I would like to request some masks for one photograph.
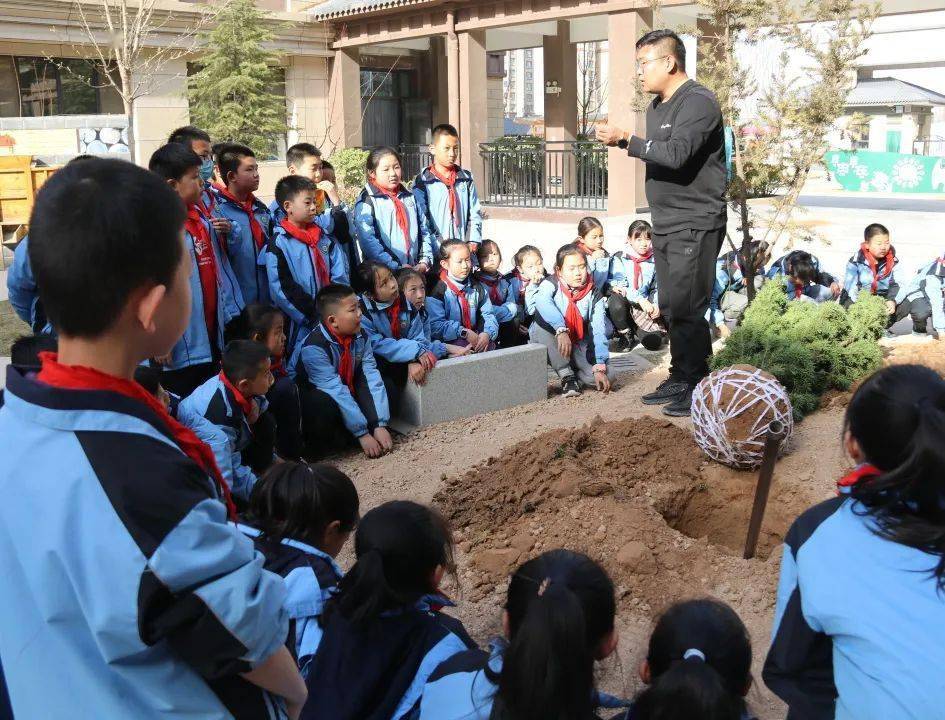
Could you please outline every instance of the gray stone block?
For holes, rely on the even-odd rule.
[[[495,411],[547,398],[547,366],[545,347],[535,344],[529,345],[439,361],[428,377],[425,386],[418,386],[408,381],[402,400],[399,414],[391,422],[392,427],[399,432],[406,432],[423,426]]]

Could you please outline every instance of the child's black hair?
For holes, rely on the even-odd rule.
[[[465,241],[457,239],[449,239],[441,243],[439,247],[439,259],[449,261],[453,249],[459,247],[465,247],[468,251],[468,245]]]
[[[551,720],[588,720],[595,717],[593,665],[596,653],[602,642],[613,631],[616,606],[613,583],[603,569],[587,556],[567,550],[559,549],[547,552],[521,565],[510,580],[505,608],[508,614],[510,643],[504,654],[502,670],[496,679],[498,686],[493,717],[499,719],[547,718]]]
[[[349,477],[332,465],[321,463],[311,464],[296,462],[284,462],[273,465],[255,484],[249,501],[248,522],[260,531],[263,538],[277,542],[286,539],[292,539],[309,544],[319,549],[326,530],[331,523],[338,521],[342,532],[354,531],[359,519],[359,498],[356,488]]]
[[[741,720],[745,710],[744,696],[751,683],[750,669],[752,656],[750,637],[741,619],[728,605],[711,599],[697,599],[677,603],[662,614],[650,638],[647,657],[651,682],[633,703],[633,720],[691,720],[695,718],[710,718],[714,720]]]
[[[322,163],[322,169],[325,170],[331,170],[333,171],[335,169],[333,165],[327,160],[323,160]]]
[[[185,145],[186,147],[191,148],[193,142],[202,141],[210,143],[211,139],[210,135],[205,131],[193,125],[188,125],[176,129],[171,133],[167,141],[169,144],[174,143]]]
[[[596,218],[588,216],[580,220],[578,226],[577,231],[578,237],[583,238],[590,232],[595,229],[604,230],[602,223]]]
[[[280,209],[286,201],[292,201],[298,194],[308,191],[313,192],[317,189],[315,183],[309,178],[299,175],[289,175],[281,178],[277,183],[275,189],[275,197]]]
[[[499,255],[501,263],[502,254],[498,244],[494,240],[487,239],[480,242],[476,252],[476,256],[481,267],[484,258],[487,257],[490,251],[489,249],[493,248]]]
[[[340,303],[344,300],[356,294],[353,288],[348,285],[336,283],[330,283],[319,290],[316,296],[316,306],[319,310],[321,321],[326,321],[329,316],[335,313]]]
[[[213,143],[211,147],[211,152],[214,158],[215,162],[218,161],[219,157],[221,153],[227,146],[232,144],[228,142],[222,141],[221,142]]]
[[[390,269],[384,264],[375,260],[365,260],[357,267],[356,271],[352,276],[353,285],[355,290],[361,294],[370,293],[373,297],[376,287],[376,277],[378,272]]]
[[[513,257],[513,261],[516,267],[521,267],[525,257],[530,254],[535,254],[543,261],[543,257],[541,251],[536,246],[530,245],[525,245],[520,247]]]
[[[326,619],[335,611],[356,625],[367,626],[379,617],[382,612],[413,605],[423,596],[438,591],[433,584],[436,568],[445,567],[455,578],[452,533],[446,520],[433,509],[411,501],[392,501],[378,506],[364,515],[358,527],[355,538],[356,562],[340,582],[338,593],[329,600],[325,610]]]
[[[879,536],[935,556],[938,560],[930,572],[934,575],[940,592],[945,592],[945,436],[945,380],[930,368],[916,365],[893,365],[878,371],[863,382],[854,394],[846,410],[845,427],[860,446],[866,460],[881,471],[881,476],[862,480],[852,487],[851,494],[875,521]]]
[[[412,278],[419,279],[424,286],[426,285],[426,279],[422,273],[411,267],[406,266],[397,270],[395,274],[400,291],[403,292],[406,283]]]
[[[37,194],[30,221],[29,259],[47,316],[60,335],[90,338],[100,336],[117,320],[133,292],[146,285],[163,285],[171,287],[183,250],[179,235],[185,218],[185,209],[178,195],[157,175],[124,160],[89,158],[81,162],[69,163],[50,177]]]
[[[176,143],[169,143],[156,149],[149,160],[148,169],[166,180],[180,180],[189,169],[202,166],[202,159],[187,145]]]
[[[435,144],[440,136],[445,135],[450,137],[459,138],[459,134],[456,128],[452,124],[443,123],[445,124],[440,124],[433,128],[432,135],[432,142]]]
[[[648,222],[644,220],[634,220],[629,227],[627,234],[628,238],[632,238],[644,235],[652,237],[652,225]]]
[[[868,243],[874,236],[881,235],[889,236],[890,234],[889,230],[883,225],[879,223],[871,223],[864,230],[864,240]]]
[[[576,243],[570,243],[560,247],[556,253],[555,266],[556,269],[561,269],[566,258],[573,255],[577,255],[586,261],[586,257],[583,252]]]
[[[294,166],[298,168],[304,163],[307,157],[312,157],[321,158],[321,152],[316,146],[310,143],[298,143],[288,148],[286,152],[286,163],[287,167]]]
[[[276,318],[284,317],[282,311],[274,305],[263,303],[250,303],[243,310],[233,326],[234,333],[238,339],[255,340],[260,343],[265,340],[257,340],[257,336],[264,339],[273,327]]]
[[[23,335],[15,340],[10,347],[10,364],[22,373],[33,372],[39,372],[42,366],[38,355],[42,352],[58,352],[58,341],[55,336],[46,334]]]
[[[393,147],[382,146],[373,149],[369,154],[366,160],[366,172],[369,173],[376,171],[382,159],[387,156],[392,155],[402,167],[404,165],[400,154]]]
[[[789,276],[798,278],[804,282],[808,283],[812,283],[815,279],[817,271],[813,258],[809,253],[802,251],[797,251],[789,260],[786,268]]]
[[[158,390],[162,383],[163,371],[162,365],[154,364],[138,365],[135,370],[134,375],[134,380],[146,390],[151,395],[157,397]]]
[[[222,369],[225,376],[234,385],[242,380],[251,380],[259,374],[260,365],[265,361],[269,360],[269,350],[264,344],[251,340],[232,340],[224,350],[222,360]]]
[[[251,157],[256,158],[254,152],[248,147],[244,145],[235,143],[227,143],[221,147],[215,149],[216,160],[222,180],[224,184],[229,184],[229,174],[237,172],[244,157]]]

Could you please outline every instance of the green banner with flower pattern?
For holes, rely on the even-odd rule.
[[[945,193],[945,157],[925,156],[883,152],[830,150],[826,155],[827,166],[832,176],[844,189],[862,192],[904,193]]]

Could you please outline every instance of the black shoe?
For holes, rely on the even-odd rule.
[[[561,387],[561,391],[562,397],[575,397],[581,395],[582,392],[580,384],[576,377],[571,375],[562,380]]]
[[[691,409],[693,390],[693,386],[687,385],[685,390],[672,402],[664,406],[662,409],[663,414],[673,417],[686,417],[691,415]]]
[[[651,351],[656,351],[662,346],[663,338],[661,334],[657,332],[650,332],[641,334],[640,341],[644,348]]]
[[[916,334],[923,334],[921,335],[927,334],[927,323],[923,322],[921,323],[913,321],[913,333]]]
[[[656,405],[668,403],[676,400],[678,396],[689,389],[689,385],[671,377],[664,381],[652,392],[642,396],[642,402],[647,405]]]
[[[612,352],[618,353],[629,352],[634,347],[635,342],[632,336],[628,333],[618,332],[610,342],[609,349]]]

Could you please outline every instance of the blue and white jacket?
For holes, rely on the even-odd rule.
[[[809,720],[924,720],[941,716],[945,705],[945,678],[941,669],[945,660],[945,601],[931,572],[941,558],[879,537],[876,524],[863,506],[845,494],[812,507],[797,519],[785,537],[772,640],[762,675],[767,686],[789,706],[789,718]]]
[[[289,538],[277,542],[261,537],[258,529],[245,525],[239,525],[240,530],[254,541],[255,548],[265,556],[265,569],[282,577],[287,591],[284,606],[289,618],[289,646],[298,663],[302,676],[307,677],[310,664],[319,644],[322,634],[320,620],[325,604],[337,588],[344,573],[330,555],[308,544]]]
[[[330,235],[333,234],[335,225],[335,207],[332,206],[326,194],[325,199],[325,205],[322,212],[317,214],[313,220],[314,223],[319,226],[323,233]],[[275,199],[267,207],[272,218],[274,226],[278,226],[287,216],[285,212]],[[339,209],[345,209],[342,204]]]
[[[474,180],[470,171],[457,167],[454,189],[457,197],[458,223],[454,223],[449,204],[449,191],[446,185],[427,168],[420,172],[415,179],[412,190],[420,213],[426,216],[434,243],[434,258],[440,244],[446,240],[454,239],[463,240],[476,246],[482,242],[482,226],[483,222],[481,206]]]
[[[461,308],[458,297],[447,285],[445,281],[440,279],[425,300],[430,317],[433,337],[447,343],[454,341],[459,338],[463,329]],[[498,323],[487,289],[476,281],[466,282],[450,277],[451,282],[463,290],[469,304],[472,329],[477,333],[486,332],[493,341],[498,337]]]
[[[438,596],[425,596],[414,605],[385,612],[366,630],[354,626],[337,611],[330,614],[324,624],[322,638],[308,674],[309,699],[301,714],[302,720],[398,720],[414,716],[429,677],[442,662],[475,646],[460,621],[433,608],[453,605],[450,601]]]
[[[847,263],[843,287],[843,303],[855,303],[863,289],[868,293],[872,293],[873,273],[865,257],[864,253],[861,248]],[[895,267],[899,262],[898,258],[895,258],[892,271],[888,276],[878,279],[876,295],[892,300],[896,299],[900,288],[896,278]],[[878,259],[877,273],[881,273],[885,268],[889,255],[884,258]],[[895,257],[894,249],[890,246],[890,254]]]
[[[286,331],[286,347],[292,349],[314,328],[318,321],[315,297],[320,288],[311,249],[304,243],[290,236],[281,225],[277,224],[265,255],[270,294],[273,303],[285,313],[290,321]],[[329,272],[330,282],[348,285],[350,281],[347,262],[343,250],[333,237],[323,232],[317,246]]]
[[[425,304],[419,311],[423,326],[424,339],[430,350],[439,360],[448,357],[449,353],[444,342],[438,339],[434,339],[432,333],[432,326],[430,316]]]
[[[416,200],[411,192],[402,186],[398,194],[406,209],[409,223],[410,239],[410,251],[408,255],[404,236],[397,222],[395,204],[389,197],[369,183],[360,194],[354,208],[354,219],[362,256],[366,260],[377,260],[393,270],[423,262],[429,267],[433,267],[435,257],[432,237],[425,214],[418,211]]]
[[[197,437],[212,449],[217,465],[221,470],[229,465],[231,461],[230,442],[229,438],[223,430],[203,416],[195,413],[190,413],[183,417],[180,412],[180,405],[182,398],[172,393],[168,393],[170,400],[168,411],[170,415],[194,432]]]
[[[215,375],[197,388],[188,397],[181,400],[178,412],[180,421],[189,426],[196,421],[194,416],[201,416],[221,430],[228,438],[228,452],[220,467],[221,472],[228,483],[234,496],[248,501],[253,487],[257,479],[252,470],[242,462],[241,452],[252,442],[252,430],[247,417],[229,389],[227,389],[219,375]],[[268,407],[268,402],[264,396],[254,398],[259,405],[261,415]]]
[[[707,318],[713,325],[722,325],[725,321],[724,314],[721,309],[722,296],[728,291],[737,293],[745,288],[745,278],[740,264],[737,260],[737,251],[731,251],[719,257],[716,263],[715,279]],[[758,274],[764,274],[763,270]]]
[[[339,366],[342,353],[340,345],[320,322],[311,333],[297,347],[290,362],[289,368],[299,382],[307,382],[330,396],[339,407],[345,425],[348,431],[357,438],[369,433],[368,421],[364,412],[339,374]],[[358,394],[372,403],[371,415],[377,418],[378,427],[388,426],[390,415],[387,393],[375,359],[371,342],[363,329],[355,336],[351,350],[354,362],[354,384],[367,391]]]
[[[425,338],[423,317],[404,297],[400,295],[400,339],[394,339],[387,310],[391,307],[391,303],[381,303],[366,295],[361,295],[360,302],[362,313],[362,328],[369,338],[374,355],[391,363],[409,363],[415,361],[426,352],[431,351],[431,343]]]
[[[535,313],[534,300],[539,283],[535,283],[529,282],[525,287],[525,291],[521,292],[524,281],[514,270],[504,276],[510,284],[509,295],[516,300],[519,323],[528,324],[531,320]]]
[[[32,271],[28,253],[28,234],[19,243],[14,252],[14,260],[8,271],[7,278],[7,287],[9,300],[17,316],[29,325],[34,334],[55,334],[51,325],[47,320]]]
[[[504,653],[509,643],[503,638],[497,638],[490,643],[490,653],[474,648],[455,655],[436,668],[424,688],[417,720],[489,720],[492,714],[494,698],[498,691],[498,680],[502,670]],[[619,699],[605,693],[595,691],[597,707],[608,709],[628,707],[629,701]]]
[[[266,267],[266,248],[272,235],[274,223],[266,205],[256,198],[253,215],[262,227],[264,240],[261,250],[257,248],[252,235],[249,218],[241,207],[218,191],[216,195],[218,212],[233,224],[233,229],[225,243],[226,250],[242,291],[243,299],[247,305],[255,302],[269,303],[269,286]]]
[[[598,287],[596,287],[576,304],[584,322],[584,338],[579,345],[591,364],[606,364],[609,358],[605,302]],[[535,322],[548,332],[555,334],[557,329],[566,327],[564,316],[568,306],[567,298],[559,290],[557,275],[549,275],[538,287],[535,294]]]
[[[919,269],[914,277],[907,283],[901,287],[896,298],[896,304],[922,297],[927,298],[931,306],[933,327],[937,332],[945,331],[945,307],[943,307],[943,290],[945,290],[945,260],[937,258]]]
[[[788,276],[787,269],[795,255],[805,251],[792,251],[775,260],[771,267],[766,274],[769,279],[774,278],[779,275]],[[816,272],[814,283],[827,287],[838,281],[835,277],[821,268],[821,264],[819,260],[816,256],[811,255],[812,263]]]
[[[473,273],[474,280],[484,286],[489,294],[496,320],[501,324],[516,320],[518,316],[518,287],[513,291],[512,284],[507,277],[499,274],[490,275],[479,269]],[[494,284],[500,301],[497,303],[492,297],[492,288]]]
[[[264,558],[228,520],[214,482],[178,448],[164,418],[134,399],[106,390],[65,390],[52,387],[8,369],[4,406],[0,412],[0,511],[0,649],[14,712],[18,718],[205,718],[276,719],[286,717],[281,702],[239,677],[271,656],[285,641],[288,629],[282,579],[262,569]],[[55,666],[56,682],[50,682],[50,662]]]
[[[638,302],[643,299],[653,302],[657,302],[657,288],[655,270],[655,262],[652,257],[645,260],[640,263],[641,276],[638,288],[634,286],[634,261],[630,256],[624,253],[617,253],[609,258],[608,278],[607,282],[611,288],[622,288],[626,290],[626,298],[631,302]]]

